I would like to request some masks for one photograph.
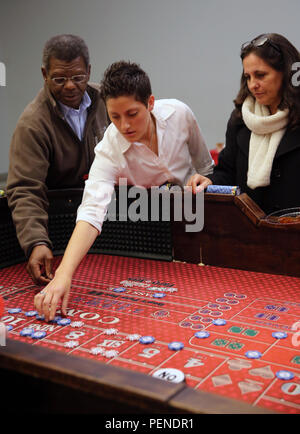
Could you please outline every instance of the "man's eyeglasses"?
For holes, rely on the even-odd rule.
[[[78,84],[84,83],[87,79],[87,75],[84,74],[80,75],[75,75],[71,77],[54,77],[50,79],[55,83],[55,85],[61,86],[65,85],[68,80],[71,80],[73,83]]]
[[[253,39],[252,41],[245,42],[241,47],[241,53],[243,54],[246,50],[248,48],[251,46],[256,47],[261,47],[265,45],[267,43],[280,54],[281,54],[281,50],[280,49],[267,35],[263,35],[257,39]]]

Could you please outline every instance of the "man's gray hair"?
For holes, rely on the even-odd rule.
[[[53,57],[60,60],[64,61],[69,62],[79,57],[83,58],[87,68],[90,62],[88,48],[84,40],[80,37],[75,35],[67,34],[62,35],[58,35],[53,37],[46,42],[43,52],[43,66],[48,72],[50,64],[50,58]]]

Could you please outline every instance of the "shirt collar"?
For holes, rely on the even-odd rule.
[[[152,111],[152,113],[156,119],[161,125],[163,127],[165,127],[166,123],[165,121],[175,112],[175,108],[170,105],[161,105],[158,100],[158,102],[155,102],[154,107]]]
[[[59,103],[60,106],[64,115],[64,116],[68,116],[69,113],[79,112],[80,114],[88,108],[91,104],[91,99],[87,92],[88,91],[85,91],[80,105],[78,109],[75,109],[71,107],[67,106],[60,102]]]

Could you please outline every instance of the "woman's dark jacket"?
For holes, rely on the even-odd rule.
[[[215,168],[213,174],[207,176],[212,180],[215,185],[236,185],[240,187],[242,192],[247,193],[263,210],[267,214],[279,210],[292,207],[300,207],[300,128],[292,129],[287,129],[279,145],[274,158],[270,181],[270,185],[265,187],[259,187],[253,190],[247,186],[247,179],[249,148],[249,144],[251,132],[246,126],[241,117],[239,117],[236,109],[231,114],[227,127],[225,147],[219,155],[218,164]]]

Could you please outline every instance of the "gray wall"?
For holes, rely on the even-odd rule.
[[[300,0],[209,0],[15,0],[0,0],[0,61],[6,64],[6,87],[0,87],[0,174],[7,172],[9,143],[17,120],[26,104],[33,98],[42,84],[40,69],[43,45],[48,38],[58,33],[74,33],[84,37],[90,49],[93,80],[99,81],[105,68],[112,62],[122,59],[136,61],[149,73],[156,98],[174,97],[183,100],[192,108],[198,119],[209,148],[213,148],[216,142],[223,141],[228,118],[233,107],[232,101],[238,89],[241,70],[239,55],[241,43],[265,32],[275,32],[283,34],[300,49],[300,35],[299,28]]]

